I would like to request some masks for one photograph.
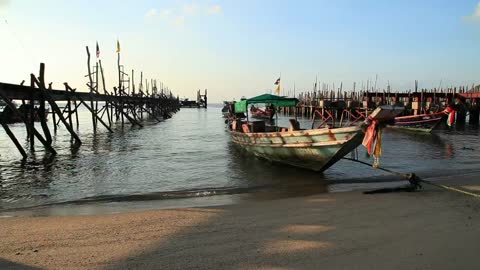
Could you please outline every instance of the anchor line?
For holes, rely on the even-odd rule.
[[[356,159],[348,158],[344,157],[343,159],[362,164],[377,169],[387,172],[391,174],[399,176],[408,180],[415,190],[421,188],[420,183],[424,183],[443,189],[450,191],[455,192],[476,198],[480,200],[480,194],[473,193],[450,186],[434,183],[430,181],[422,179],[414,173],[402,173],[381,167],[373,167],[373,165]]]

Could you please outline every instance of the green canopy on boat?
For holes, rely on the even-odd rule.
[[[248,99],[242,100],[238,102],[235,103],[235,111],[236,113],[247,112],[248,106],[248,104],[272,104],[277,107],[292,107],[296,106],[299,101],[299,100],[295,98],[291,98],[268,94],[265,94],[258,96]]]

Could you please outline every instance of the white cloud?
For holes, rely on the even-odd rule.
[[[191,4],[187,4],[183,5],[183,10],[184,14],[189,15],[195,15],[197,13],[198,9],[198,5],[195,3],[189,3]]]
[[[222,7],[220,5],[216,4],[211,6],[207,9],[208,14],[214,15],[219,14],[221,14],[223,11]]]
[[[185,16],[181,15],[180,16],[176,16],[173,21],[172,24],[175,26],[180,27],[184,26],[185,22]]]
[[[157,10],[154,8],[150,9],[145,15],[146,18],[152,18],[157,16],[158,14]]]
[[[10,4],[10,0],[0,0],[0,7],[5,7],[9,5]]]
[[[473,14],[466,16],[463,17],[464,20],[471,21],[480,21],[480,1],[476,6],[474,11]]]
[[[4,11],[6,13],[9,8],[10,2],[9,0],[0,0],[0,15],[3,15]],[[1,18],[0,19],[2,19],[2,24],[3,22],[3,18]]]
[[[173,10],[171,9],[164,9],[160,11],[160,17],[165,18],[166,18],[173,14]]]

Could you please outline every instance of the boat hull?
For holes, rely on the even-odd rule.
[[[275,162],[320,172],[322,172],[329,168],[334,164],[361,144],[363,137],[363,133],[361,127],[347,127],[349,128],[326,129],[307,130],[288,132],[258,133],[251,133],[231,132],[232,136],[232,141],[246,151],[258,157]]]
[[[408,131],[423,132],[430,132],[442,121],[443,113],[436,113],[432,114],[425,114],[413,116],[409,116],[397,117],[395,119],[395,123],[393,127],[399,129]]]

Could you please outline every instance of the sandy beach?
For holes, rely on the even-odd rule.
[[[224,206],[149,211],[91,216],[4,218],[0,220],[0,233],[2,240],[0,247],[0,269],[7,269],[477,269],[480,265],[478,254],[480,247],[480,200],[448,191],[427,187],[425,191],[414,193],[398,193],[365,195],[360,192],[352,192],[273,200],[256,201]]]

